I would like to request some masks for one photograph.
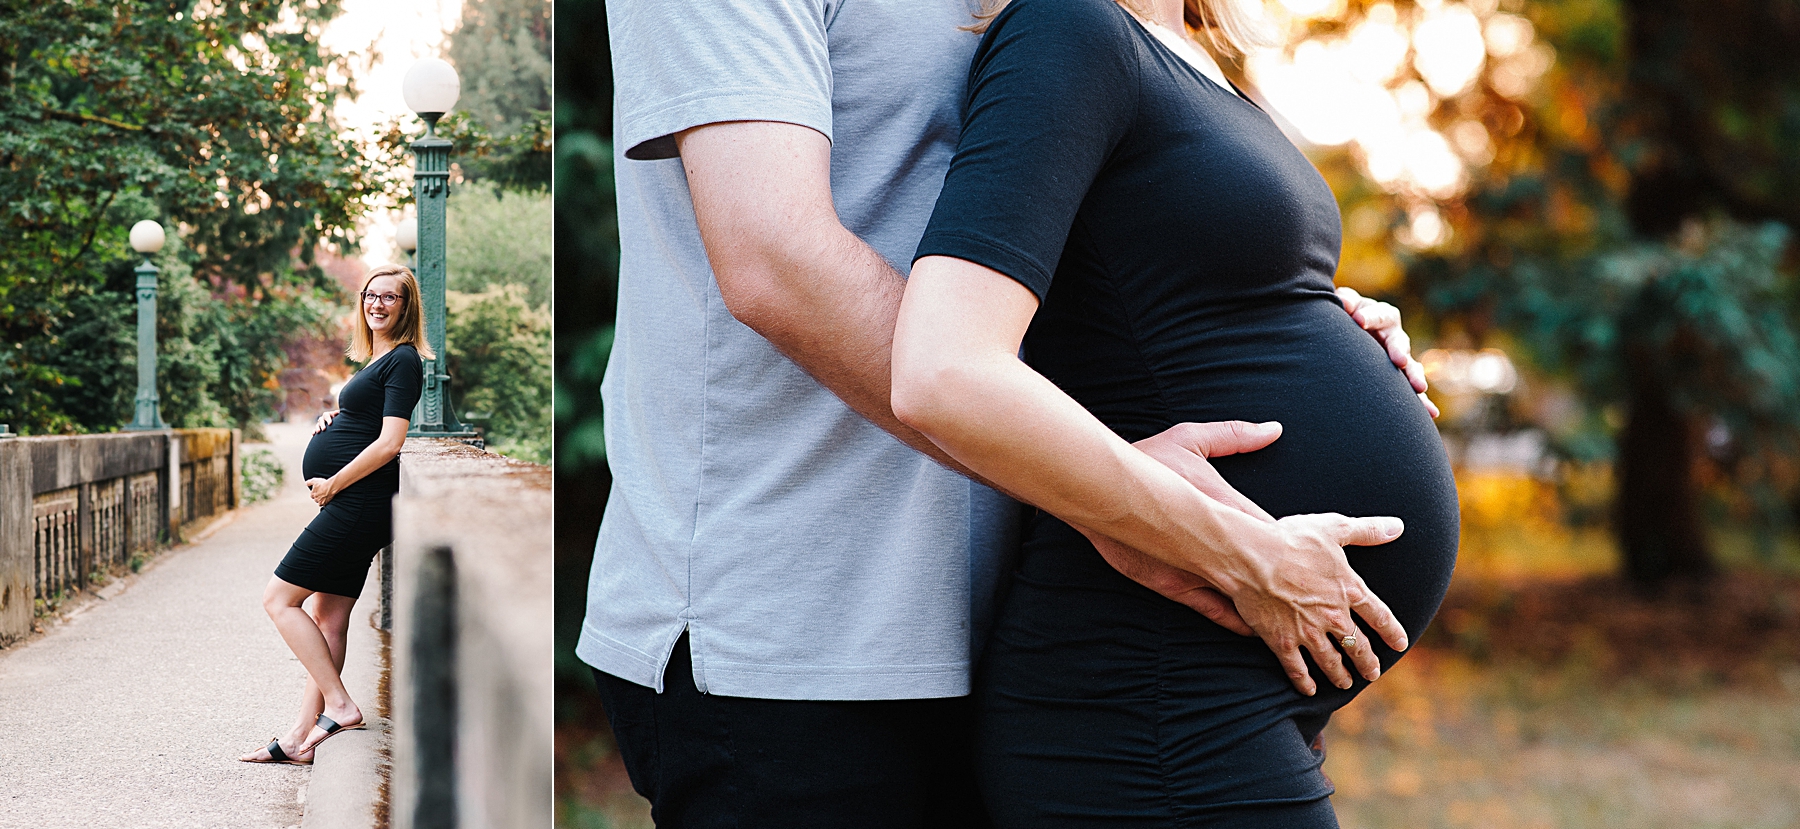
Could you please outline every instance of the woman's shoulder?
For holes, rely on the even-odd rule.
[[[1012,0],[994,19],[989,32],[1008,30],[1015,33],[1026,30],[1047,35],[1062,35],[1076,42],[1091,44],[1108,36],[1129,33],[1130,15],[1113,0]]]
[[[994,61],[1013,66],[1033,67],[1052,73],[1096,74],[1110,77],[1134,72],[1137,46],[1133,38],[1134,21],[1114,0],[1012,0],[994,19],[982,42],[972,69],[979,74],[984,66],[999,66]]]
[[[393,347],[383,360],[385,369],[390,371],[402,368],[418,371],[422,370],[422,359],[414,345],[407,343],[402,343]]]

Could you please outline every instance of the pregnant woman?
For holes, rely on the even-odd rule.
[[[1241,48],[1247,30],[1232,0],[1015,0],[993,17],[973,63],[961,143],[908,281],[894,344],[894,412],[981,476],[1038,507],[976,683],[983,793],[999,827],[1336,827],[1317,738],[1329,718],[1417,638],[1436,611],[1451,577],[1459,533],[1454,480],[1429,415],[1383,350],[1341,310],[1332,287],[1341,235],[1337,203],[1320,175],[1260,108],[1234,89],[1187,33],[1184,16]],[[1222,508],[1131,444],[1183,421],[1262,422],[1267,449],[1214,460],[1218,474],[1275,518]],[[1227,595],[1261,639],[1241,636],[1130,580],[1109,566],[1088,537],[1108,538],[1193,574]],[[1297,606],[1267,599],[1318,575],[1314,563],[1345,555],[1360,582],[1344,583],[1340,601]],[[1209,539],[1276,537],[1291,553],[1281,560],[1244,562],[1177,545],[1172,525]],[[1343,516],[1398,516],[1383,533],[1348,533]],[[1399,637],[1367,592],[1383,599],[1407,634]],[[1274,592],[1243,589],[1259,579]]]
[[[297,721],[288,734],[240,760],[310,765],[314,748],[335,733],[364,727],[364,718],[341,682],[349,617],[376,553],[391,542],[391,504],[399,485],[399,456],[422,385],[422,356],[433,356],[425,340],[425,324],[416,279],[406,268],[390,265],[372,270],[360,294],[361,312],[347,352],[352,360],[367,363],[339,391],[340,410],[321,414],[304,457],[303,472],[313,500],[322,508],[277,567],[263,597],[264,608],[308,675]]]

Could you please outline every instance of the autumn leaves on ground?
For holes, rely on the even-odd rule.
[[[1767,829],[1800,826],[1800,578],[1740,571],[1708,586],[1643,597],[1610,576],[1550,581],[1460,583],[1436,624],[1405,662],[1334,718],[1328,737],[1327,772],[1338,786],[1335,803],[1345,827],[1637,827]]]

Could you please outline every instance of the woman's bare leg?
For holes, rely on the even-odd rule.
[[[350,614],[356,602],[355,598],[315,592],[303,606],[325,639],[340,677],[346,657],[346,645]],[[302,694],[299,712],[294,726],[282,740],[284,745],[300,746],[314,727],[317,716],[324,711],[324,699],[319,687],[309,674]]]
[[[274,577],[266,588],[263,603],[282,638],[301,663],[320,696],[322,714],[343,725],[354,725],[362,721],[361,712],[350,698],[341,681],[342,647],[340,643],[336,654],[318,622],[301,607],[312,592]],[[322,730],[309,726],[310,735],[295,747],[304,752],[325,736]],[[331,607],[337,604],[328,599],[341,597],[321,596],[328,601],[314,607]],[[339,625],[339,636],[347,629],[347,625]],[[348,606],[343,611],[347,623]]]

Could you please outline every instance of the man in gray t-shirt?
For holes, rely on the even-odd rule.
[[[975,0],[609,0],[608,11],[617,95],[615,131],[621,250],[618,336],[603,388],[609,456],[615,478],[599,536],[578,652],[594,669],[635,785],[667,825],[701,825],[725,815],[747,824],[843,826],[982,825],[967,770],[965,694],[1000,572],[1015,541],[1016,504],[947,467],[941,451],[894,419],[888,404],[888,349],[906,267],[926,224],[956,144],[968,62],[979,38],[968,31]],[[1126,574],[1227,624],[1236,618],[1223,598],[1139,558]],[[1364,314],[1382,328],[1387,310],[1371,306]]]

